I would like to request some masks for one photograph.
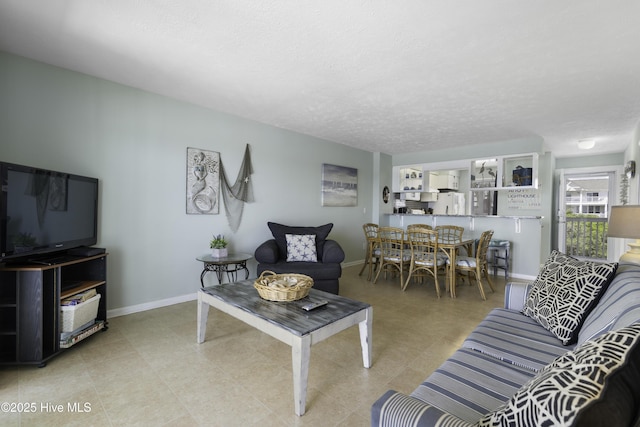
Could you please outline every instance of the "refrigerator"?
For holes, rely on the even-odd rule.
[[[439,192],[437,200],[434,204],[433,209],[433,215],[466,215],[465,202],[465,197],[464,193],[450,192]]]

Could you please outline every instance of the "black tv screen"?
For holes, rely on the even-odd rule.
[[[75,247],[95,245],[97,240],[98,202],[98,179],[3,162],[0,162],[0,178],[2,187],[0,195],[0,262],[5,261],[30,259],[41,254],[64,251]]]

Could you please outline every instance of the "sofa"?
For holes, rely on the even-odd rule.
[[[310,276],[314,282],[313,288],[335,294],[339,294],[339,281],[342,271],[341,263],[345,258],[345,253],[337,241],[327,238],[333,227],[332,223],[315,227],[311,226],[290,226],[268,221],[268,225],[273,237],[259,245],[254,254],[257,263],[257,275],[259,276],[265,271],[271,271],[278,274],[289,273],[302,274]]]
[[[543,265],[535,281],[531,283],[507,283],[504,307],[492,309],[464,341],[460,348],[408,395],[392,390],[387,391],[371,407],[371,426],[590,426],[640,426],[640,265],[625,263],[600,263],[576,260],[555,250]]]

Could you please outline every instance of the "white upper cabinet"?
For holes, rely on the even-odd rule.
[[[459,171],[455,170],[451,170],[447,171],[432,172],[430,175],[430,186],[435,189],[459,190]]]
[[[423,170],[421,165],[415,165],[413,166],[402,166],[393,168],[393,183],[392,181],[393,192],[419,192],[426,191],[424,181]]]
[[[392,191],[396,192],[415,193],[436,192],[440,189],[444,190],[463,191],[502,190],[516,188],[538,188],[538,153],[527,153],[515,155],[495,156],[479,159],[469,159],[446,162],[393,166]]]
[[[470,190],[476,190],[501,189],[508,189],[516,187],[523,188],[538,188],[538,153],[509,156],[502,156],[475,160],[471,161],[470,172]]]

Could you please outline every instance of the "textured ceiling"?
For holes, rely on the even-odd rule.
[[[525,1],[503,0],[407,0],[402,2],[362,0],[224,0],[0,0],[0,50],[277,126],[375,152],[395,154],[539,136],[544,139],[546,149],[560,157],[578,154],[576,140],[595,137],[597,146],[584,154],[624,151],[640,118],[640,0],[547,0]]]

